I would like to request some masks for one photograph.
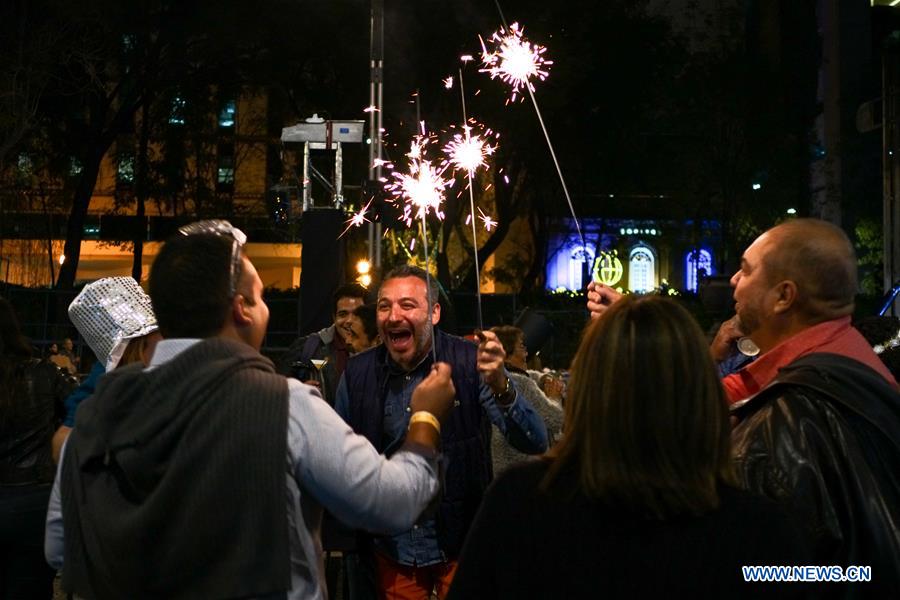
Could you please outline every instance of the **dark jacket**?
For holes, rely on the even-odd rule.
[[[338,340],[334,325],[298,339],[293,342],[279,362],[277,371],[283,375],[305,381],[312,379],[318,380],[321,386],[320,390],[323,397],[329,405],[334,406],[336,389],[343,371],[337,367],[346,363],[348,352],[345,344]],[[311,369],[310,360],[326,360],[322,368],[318,370]],[[338,357],[339,352],[342,356]]]
[[[62,416],[63,401],[76,384],[76,379],[48,361],[2,357],[4,370],[8,369],[8,379],[0,384],[7,386],[8,392],[13,395],[10,407],[3,407],[3,414],[0,418],[0,485],[12,485],[47,484],[52,483],[56,469],[51,454],[51,440]]]
[[[900,597],[900,394],[877,373],[856,360],[832,354],[818,353],[805,356],[781,370],[774,383],[732,411],[740,421],[732,433],[739,476],[746,487],[780,502],[793,512],[810,533],[817,565],[859,566],[872,566],[872,583],[852,586],[823,584],[822,593],[832,597]]]
[[[95,394],[80,405],[63,459],[60,486],[65,531],[62,588],[85,598],[232,598],[264,595],[290,589],[290,567],[286,491],[288,389],[285,378],[275,374],[273,364],[247,345],[215,337],[195,344],[162,366],[146,372],[139,363],[118,369],[101,378]]]
[[[450,558],[457,555],[492,476],[490,445],[491,423],[479,400],[480,378],[475,368],[475,344],[435,329],[437,360],[453,365],[452,378],[455,388],[458,405],[452,410],[441,430],[442,451],[446,468],[443,492],[437,517],[439,546]],[[384,408],[389,372],[388,353],[383,345],[351,357],[344,375],[350,402],[348,423],[358,433],[366,437],[378,451],[389,454],[394,448],[386,448],[383,432]],[[433,356],[429,353],[421,368],[430,368]],[[471,365],[471,368],[456,368],[460,365]]]

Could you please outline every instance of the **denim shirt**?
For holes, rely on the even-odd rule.
[[[497,405],[492,390],[481,380],[479,400],[488,417],[513,446],[526,453],[533,454],[546,451],[548,443],[547,431],[542,419],[524,398],[516,391],[515,399],[508,407],[502,408]],[[431,363],[427,355],[420,364],[411,371],[405,372],[389,358],[390,369],[384,404],[384,435],[382,448],[386,454],[403,443],[411,414],[410,405],[413,390],[429,374]],[[391,536],[383,536],[375,538],[375,546],[383,554],[400,564],[421,567],[444,562],[448,559],[439,548],[435,518],[423,517],[410,530]],[[335,411],[347,420],[349,413],[349,396],[343,376],[338,388]],[[510,386],[515,390],[515,385],[510,378]]]

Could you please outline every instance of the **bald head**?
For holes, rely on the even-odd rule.
[[[853,246],[844,231],[829,222],[813,219],[797,219],[779,225],[766,232],[760,239],[768,238],[767,249],[762,258],[769,280],[773,283],[785,280],[795,281],[798,289],[797,308],[813,323],[852,314],[857,287],[857,262]]]

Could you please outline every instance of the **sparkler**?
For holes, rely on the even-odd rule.
[[[517,23],[513,23],[507,31],[505,27],[494,33],[489,40],[497,47],[493,52],[488,52],[485,42],[481,39],[483,68],[479,71],[489,73],[492,79],[498,78],[511,85],[512,91],[510,102],[515,102],[523,87],[533,92],[532,78],[543,80],[548,76],[549,72],[546,68],[554,63],[543,58],[546,47],[531,43],[523,37],[524,30]]]
[[[459,170],[465,171],[467,175],[470,204],[470,219],[472,227],[474,264],[476,285],[478,329],[483,329],[480,271],[478,252],[477,231],[475,225],[475,210],[473,184],[473,174],[477,169],[486,165],[485,158],[493,153],[496,147],[488,144],[486,140],[477,135],[472,136],[472,128],[468,123],[462,69],[459,69],[459,80],[460,94],[463,116],[463,135],[457,134],[445,147],[449,163]],[[464,63],[472,57],[466,56],[462,58]]]
[[[546,67],[552,65],[552,61],[545,60],[543,56],[546,48],[528,41],[523,36],[524,30],[518,23],[514,23],[507,28],[505,24],[501,29],[494,33],[489,40],[495,47],[493,51],[489,51],[482,38],[482,62],[484,67],[479,71],[489,73],[492,79],[498,78],[512,86],[512,96],[510,101],[515,101],[522,88],[526,89],[532,102],[560,180],[569,209],[575,223],[582,246],[587,246],[551,141],[534,94],[533,79],[545,80],[549,73]]]
[[[425,255],[426,291],[429,309],[438,300],[431,297],[430,274],[430,260],[427,236],[427,214],[432,210],[439,219],[444,219],[441,207],[444,197],[444,190],[452,185],[452,180],[444,178],[445,166],[435,165],[425,158],[425,148],[431,140],[424,135],[424,121],[422,127],[423,135],[416,136],[412,142],[410,152],[406,155],[409,159],[409,173],[393,173],[394,181],[387,184],[386,189],[393,194],[396,201],[404,202],[404,213],[402,219],[411,227],[414,212],[416,218],[421,220],[422,243]],[[434,338],[434,326],[429,318],[432,340],[433,361],[437,362]]]
[[[445,169],[424,158],[424,148],[430,141],[428,137],[418,136],[412,142],[410,152],[406,155],[409,159],[409,173],[393,172],[394,181],[388,183],[385,188],[393,194],[396,201],[404,202],[403,220],[411,227],[413,218],[424,219],[432,210],[440,220],[444,216],[441,208],[444,198],[444,190],[452,184],[452,180],[443,177]]]
[[[480,167],[486,166],[486,157],[490,156],[496,150],[496,146],[490,145],[486,139],[479,135],[472,135],[473,126],[465,125],[463,134],[455,134],[452,140],[445,145],[444,151],[448,158],[448,162],[458,171],[463,171],[470,175],[474,173]]]

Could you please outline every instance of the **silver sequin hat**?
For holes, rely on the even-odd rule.
[[[116,367],[130,341],[156,331],[158,327],[149,296],[144,292],[132,277],[112,277],[98,280],[85,286],[67,309],[70,319],[99,360],[103,362],[108,373]]]

